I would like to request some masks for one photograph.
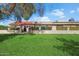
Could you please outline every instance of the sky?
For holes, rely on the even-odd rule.
[[[32,21],[54,21],[52,22],[59,21],[67,21],[71,18],[74,18],[76,22],[77,21],[78,23],[79,19],[79,3],[44,3],[43,5],[44,13],[44,14],[41,18],[39,15],[38,10],[35,11],[37,12],[32,14],[32,16],[27,20]],[[7,25],[12,22],[13,22],[15,18],[16,17],[12,16],[7,20],[8,19],[3,19],[3,22],[1,19],[0,24],[2,24]],[[37,3],[36,5],[35,3],[36,9],[38,9],[39,8]],[[9,19],[14,19],[12,20]]]
[[[79,21],[79,3],[44,3],[46,4],[42,4],[44,5],[44,11],[45,9],[44,14],[44,16],[42,17],[38,17],[38,14],[36,13],[31,16],[29,20],[30,20],[34,21],[35,19],[35,21],[38,20],[43,19],[41,20],[45,21],[45,19],[53,21],[68,21],[68,19],[73,18],[76,20],[74,21]],[[41,19],[39,19],[39,18],[40,18]]]

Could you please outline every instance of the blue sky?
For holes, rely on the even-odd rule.
[[[43,17],[40,17],[38,13],[38,12],[32,14],[32,16],[28,19],[31,21],[41,21],[39,20],[44,21],[68,21],[68,19],[73,18],[76,20],[74,21],[79,21],[79,3],[44,3],[43,6],[44,10],[44,14]],[[14,22],[9,19],[14,19],[16,18],[13,16],[11,17],[7,20],[7,19],[2,20],[4,21],[0,21],[0,24],[6,24],[4,25],[11,23],[9,22]],[[38,4],[35,4],[37,8],[38,8],[37,5]],[[15,18],[13,18],[13,17],[14,17]]]
[[[44,21],[46,18],[52,20],[53,21],[60,20],[64,21],[68,21],[69,18],[74,18],[76,20],[74,21],[79,21],[79,3],[46,3],[42,5],[44,5],[45,13],[44,11],[44,16],[43,17],[45,18]],[[36,13],[32,15],[30,19],[31,20],[36,20],[38,18],[38,14]],[[37,17],[36,19],[34,18]]]

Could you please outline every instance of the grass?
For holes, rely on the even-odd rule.
[[[69,35],[66,34],[62,35],[61,34],[57,35],[51,35],[53,34],[47,35],[42,34],[44,35],[29,35],[31,34],[26,35],[28,34],[20,35],[15,34],[17,35],[12,34],[14,35],[0,35],[0,55],[6,56],[10,55],[8,56],[12,55],[10,56],[79,56],[79,35],[75,34]]]

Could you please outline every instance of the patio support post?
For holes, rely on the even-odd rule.
[[[26,31],[28,34],[29,30],[29,26],[26,27]]]
[[[22,26],[20,26],[20,34],[22,31]]]
[[[41,26],[39,26],[39,33],[41,33]]]
[[[70,27],[68,25],[67,29],[69,32]]]
[[[41,27],[39,25],[39,30],[41,30]]]

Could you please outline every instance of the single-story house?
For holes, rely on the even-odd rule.
[[[19,32],[28,32],[28,33],[36,31],[44,33],[42,32],[46,31],[54,31],[52,32],[57,31],[79,31],[79,22],[32,22],[28,21],[20,22],[16,21],[18,22],[13,23],[15,27],[15,31],[16,30]],[[12,24],[10,24],[10,27],[12,27]]]

